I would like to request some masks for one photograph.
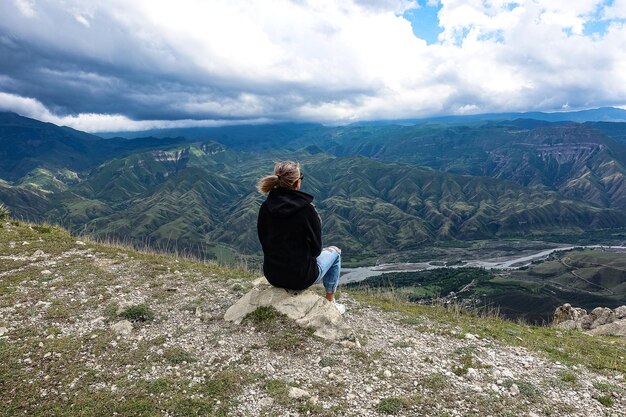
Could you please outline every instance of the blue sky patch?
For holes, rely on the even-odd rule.
[[[416,9],[407,10],[402,16],[411,23],[414,35],[425,40],[428,44],[432,44],[438,42],[438,35],[442,32],[442,28],[439,26],[438,13],[442,6],[439,4],[436,6],[429,6],[425,0],[420,0],[419,3],[420,7]]]

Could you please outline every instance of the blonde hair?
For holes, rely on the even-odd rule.
[[[300,178],[301,172],[299,163],[291,161],[284,161],[280,162],[275,162],[273,175],[266,176],[258,180],[257,185],[258,191],[264,194],[269,193],[270,190],[276,187],[290,188],[294,188],[295,184]]]

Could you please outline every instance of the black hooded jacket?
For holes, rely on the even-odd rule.
[[[259,239],[263,249],[264,257],[263,269],[265,277],[273,286],[297,290],[305,289],[312,285],[317,278],[318,272],[316,258],[321,252],[322,246],[320,217],[312,204],[313,196],[300,191],[284,188],[275,188],[270,191],[267,199],[261,206],[258,218],[257,227]]]

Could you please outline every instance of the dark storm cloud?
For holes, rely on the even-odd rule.
[[[122,114],[134,120],[221,119],[245,119],[253,117],[290,118],[290,109],[304,102],[314,103],[341,100],[348,96],[359,95],[368,92],[352,89],[328,90],[315,86],[285,82],[265,83],[261,80],[230,78],[207,72],[157,38],[147,42],[131,33],[128,28],[101,11],[91,18],[89,28],[64,11],[45,2],[40,5],[37,21],[20,15],[17,9],[5,2],[0,7],[0,14],[12,17],[0,19],[1,40],[0,47],[0,72],[4,77],[0,82],[0,89],[8,93],[37,99],[53,112],[59,114],[99,113],[104,114]],[[242,93],[261,97],[261,103],[248,109],[238,104]]]

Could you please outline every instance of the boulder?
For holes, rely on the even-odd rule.
[[[619,307],[613,310],[606,307],[600,307],[594,308],[588,315],[584,309],[578,308],[574,308],[569,304],[564,304],[555,310],[553,322],[553,326],[567,330],[571,330],[575,329],[585,331],[591,335],[605,335],[626,336],[626,306]]]
[[[596,327],[588,331],[587,333],[593,335],[604,335],[619,336],[626,337],[626,319],[621,319],[613,322]]]
[[[616,319],[615,313],[610,308],[604,307],[597,307],[591,311],[590,316],[592,316],[593,320],[590,325],[590,329],[594,329],[601,326],[606,324],[611,323]]]
[[[350,326],[345,322],[342,316],[333,304],[311,290],[295,291],[272,287],[264,278],[255,281],[255,287],[247,293],[226,311],[223,319],[239,324],[246,315],[263,306],[272,306],[278,311],[293,319],[300,326],[313,328],[316,336],[329,340],[338,341],[352,338],[354,333]]]
[[[578,322],[582,318],[587,315],[587,311],[581,308],[577,308],[573,307],[568,303],[564,304],[564,305],[557,307],[554,314],[553,325],[560,327],[562,327],[558,325],[564,322],[571,321]]]
[[[615,309],[614,310],[615,316],[616,314],[616,319],[621,319],[626,318],[626,304]]]

